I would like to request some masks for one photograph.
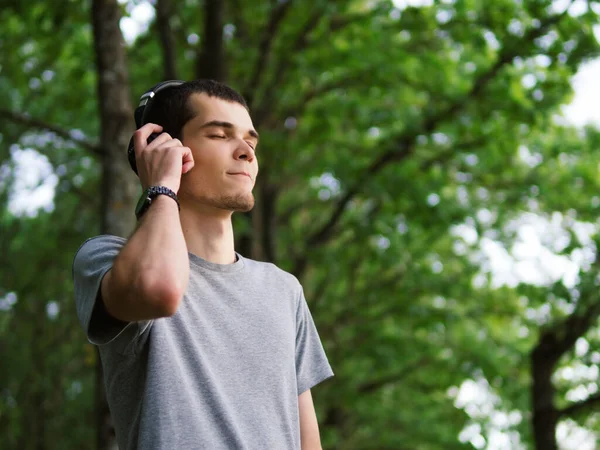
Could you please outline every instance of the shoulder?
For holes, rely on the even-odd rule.
[[[82,252],[89,251],[94,249],[110,247],[122,247],[126,244],[126,239],[114,235],[104,234],[88,238],[82,243],[76,252],[76,255]]]
[[[255,275],[259,275],[266,278],[271,282],[277,283],[278,285],[287,287],[294,290],[302,289],[300,283],[296,276],[280,268],[273,263],[257,261],[249,258],[244,257],[244,264],[248,271]]]
[[[83,242],[75,253],[73,261],[73,269],[78,266],[85,265],[90,261],[99,259],[103,259],[107,257],[114,258],[127,241],[124,238],[117,236],[105,234],[92,237]]]

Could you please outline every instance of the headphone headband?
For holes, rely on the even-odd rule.
[[[138,129],[145,125],[148,113],[151,109],[153,101],[156,95],[161,91],[184,84],[186,82],[179,80],[167,80],[157,84],[143,94],[140,98],[138,106],[135,110],[134,117],[136,125],[136,129]],[[137,170],[135,157],[133,137],[132,135],[128,148],[128,160],[133,171],[137,174]]]
[[[184,81],[178,80],[167,80],[157,84],[143,94],[140,98],[139,104],[135,111],[134,115],[137,129],[141,128],[145,123],[148,113],[151,108],[154,98],[159,92],[169,88],[179,86],[185,83]]]

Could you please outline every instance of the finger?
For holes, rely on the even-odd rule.
[[[182,142],[178,139],[177,138],[173,138],[164,132],[163,135],[167,135],[167,139],[165,139],[161,142],[160,147],[164,148],[179,147],[183,147],[183,146]]]
[[[152,151],[160,147],[170,147],[178,145],[182,145],[178,139],[174,139],[167,133],[161,133],[150,143],[146,146],[147,151]]]
[[[195,163],[193,157],[191,150],[189,147],[183,147],[182,164],[182,173],[184,174],[188,172],[193,168]]]
[[[163,129],[163,127],[159,125],[151,123],[148,123],[143,126],[137,130],[134,134],[134,150],[138,151],[146,147],[148,137],[153,133],[160,133]]]

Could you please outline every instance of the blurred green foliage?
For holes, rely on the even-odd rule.
[[[227,2],[225,10],[224,45],[227,82],[248,97],[256,126],[261,134],[259,203],[270,206],[273,219],[264,237],[273,243],[273,261],[300,277],[336,376],[314,390],[324,449],[445,449],[474,448],[457,437],[468,423],[481,423],[484,436],[491,425],[489,416],[470,415],[453,405],[456,390],[466,379],[487,380],[499,411],[518,411],[522,417],[502,430],[517,433],[524,446],[533,449],[530,356],[542,332],[559,330],[573,314],[595,314],[597,282],[596,245],[576,232],[581,222],[597,223],[599,129],[577,129],[555,118],[572,96],[571,79],[581,64],[599,54],[592,27],[599,22],[600,2],[593,1],[577,16],[558,10],[548,0],[435,0],[431,6],[396,8],[392,1],[287,1]],[[95,441],[93,370],[96,356],[77,324],[72,294],[71,260],[80,243],[99,232],[101,210],[98,195],[101,168],[92,150],[99,134],[92,32],[88,2],[53,0],[22,3],[5,1],[0,11],[0,134],[1,190],[0,307],[0,433],[4,449],[92,448]],[[480,244],[491,239],[509,252],[519,239],[516,224],[526,213],[559,221],[571,238],[563,245],[541,239],[554,252],[584,263],[577,285],[496,285]],[[30,217],[11,212],[16,151],[31,147],[46,157],[58,179],[53,209]],[[179,79],[195,78],[203,43],[204,2],[171,0],[169,21]],[[135,97],[160,79],[164,64],[156,22],[127,46],[131,88]],[[600,339],[595,315],[593,328],[582,332],[592,348],[583,354],[567,351],[558,368],[585,366],[598,376],[599,359],[592,355]],[[556,375],[555,407],[570,406],[565,394],[577,386]],[[261,239],[245,216],[236,217],[238,238]],[[600,432],[597,415],[592,410],[573,418],[582,426]],[[125,17],[144,1],[122,4]],[[273,11],[281,12],[281,21],[273,22]]]

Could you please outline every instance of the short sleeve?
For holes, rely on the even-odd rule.
[[[300,297],[298,303],[296,317],[296,370],[298,395],[299,395],[318,384],[334,375],[327,358],[315,325],[304,296],[302,288],[300,288]]]
[[[114,260],[127,240],[116,236],[103,235],[89,239],[81,245],[74,258],[73,265],[73,273],[74,289],[77,317],[90,343],[100,346],[111,344],[121,336],[123,341],[130,341],[140,334],[143,329],[147,328],[150,322],[125,322],[117,319],[108,314],[101,299],[100,290],[102,279],[111,268]],[[123,342],[123,349],[129,342]]]

